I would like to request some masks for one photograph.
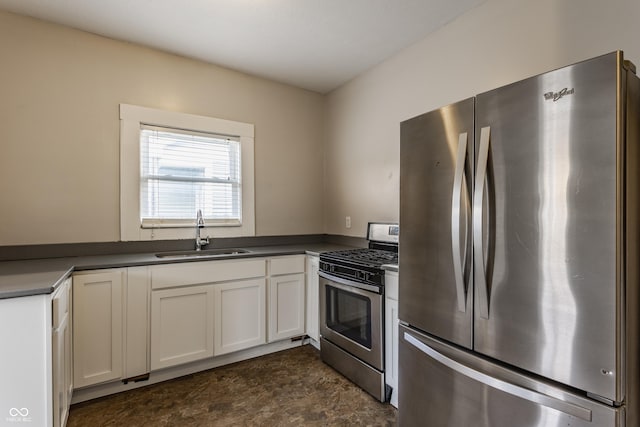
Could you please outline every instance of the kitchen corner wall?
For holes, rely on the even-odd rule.
[[[5,12],[0,12],[0,221],[0,245],[119,241],[119,103],[125,103],[251,123],[255,126],[256,234],[260,236],[322,233],[322,153],[325,98],[321,95],[186,58]]]
[[[256,158],[256,233],[260,236],[322,233],[364,237],[367,221],[397,221],[399,216],[399,122],[413,116],[535,74],[618,49],[640,67],[640,3],[636,0],[487,0],[434,33],[325,96],[205,63],[0,11],[0,245],[119,241],[119,135],[118,104],[126,103],[216,117],[255,124]],[[352,228],[345,227],[345,216],[351,216]]]
[[[399,217],[399,123],[404,120],[484,91],[575,62],[620,49],[640,69],[640,0],[488,0],[479,6],[456,19],[429,36],[329,94],[327,101],[327,139],[325,144],[324,233],[365,236],[367,221],[397,221]],[[345,227],[345,216],[351,216],[351,229]]]

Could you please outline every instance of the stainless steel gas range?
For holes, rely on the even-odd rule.
[[[321,359],[381,401],[387,401],[391,390],[386,390],[384,375],[384,271],[382,266],[386,264],[398,264],[398,242],[399,228],[397,224],[383,223],[369,223],[367,237],[369,244],[367,248],[321,253],[320,258],[320,307]]]

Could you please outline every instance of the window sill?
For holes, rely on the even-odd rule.
[[[162,229],[195,228],[196,226],[195,222],[187,223],[189,222],[142,222],[140,226],[141,229]],[[203,228],[232,227],[242,227],[242,222],[238,220],[217,221],[205,219],[205,225]]]

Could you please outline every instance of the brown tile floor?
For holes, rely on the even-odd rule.
[[[395,426],[397,411],[390,405],[380,403],[321,361],[318,353],[312,346],[306,346],[276,353],[172,380],[165,382],[72,406],[67,427],[84,426]]]

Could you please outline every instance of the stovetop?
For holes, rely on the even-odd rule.
[[[368,248],[357,249],[320,253],[320,271],[330,275],[355,282],[374,286],[378,289],[377,293],[383,293],[385,272],[381,266],[385,264],[397,264],[398,260],[398,256],[397,252],[385,250]]]
[[[383,293],[385,271],[381,268],[384,264],[398,264],[398,244],[399,228],[397,223],[369,223],[367,232],[368,248],[363,248],[320,253],[320,271],[325,274],[324,278],[336,277],[359,283],[372,285],[379,293]]]
[[[390,251],[386,250],[366,248],[362,248],[360,249],[355,249],[329,252],[321,254],[321,260],[330,261],[337,263],[344,263],[348,265],[361,266],[367,268],[375,268],[380,269],[383,264],[397,264],[398,260],[398,256],[397,252]]]

